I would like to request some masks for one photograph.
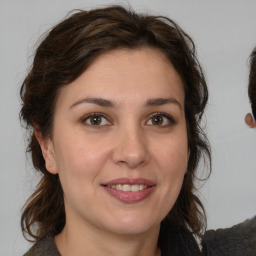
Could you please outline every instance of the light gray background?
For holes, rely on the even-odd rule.
[[[178,22],[193,38],[197,47],[199,58],[206,73],[210,94],[210,98],[207,110],[207,131],[212,145],[213,159],[213,169],[212,176],[201,191],[201,195],[206,207],[208,218],[208,228],[227,227],[248,218],[256,214],[256,190],[255,186],[256,178],[256,130],[250,130],[243,122],[244,114],[250,110],[247,94],[248,72],[248,57],[251,51],[256,44],[256,0],[214,0],[132,0],[128,1],[134,9],[140,11],[150,11],[155,14],[162,14],[168,16]],[[0,168],[1,172],[0,189],[0,255],[21,255],[31,245],[23,239],[20,229],[20,210],[25,200],[35,186],[36,180],[30,163],[25,154],[25,141],[18,117],[19,107],[19,87],[25,75],[33,53],[33,47],[40,35],[47,29],[64,17],[73,8],[90,8],[111,3],[111,1],[102,1],[37,0],[0,0],[0,80],[1,89],[0,100]]]

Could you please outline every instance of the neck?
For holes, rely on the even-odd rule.
[[[159,233],[160,225],[149,230],[141,234],[131,234],[127,235],[111,233],[103,230],[101,230],[96,227],[88,227],[77,225],[73,222],[71,223],[67,222],[63,230],[60,234],[55,237],[55,241],[59,251],[62,256],[71,255],[84,256],[88,255],[121,256],[145,256],[143,255],[152,256],[160,256],[161,254],[160,250],[157,246],[157,244]]]

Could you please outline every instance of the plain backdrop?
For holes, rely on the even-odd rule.
[[[28,157],[25,152],[26,140],[18,118],[20,106],[19,89],[33,57],[34,46],[41,34],[62,19],[70,10],[78,8],[85,9],[95,7],[101,7],[111,3],[129,3],[135,10],[155,14],[165,15],[175,20],[194,39],[197,49],[199,59],[205,71],[209,87],[210,97],[206,112],[205,125],[212,147],[213,168],[211,178],[200,191],[201,197],[205,204],[208,217],[208,228],[220,228],[227,227],[256,215],[256,160],[256,130],[251,130],[244,125],[244,114],[251,110],[247,95],[248,73],[248,57],[256,43],[256,0],[217,0],[213,1],[201,0],[135,0],[114,2],[101,0],[80,0],[76,1],[68,0],[0,0],[0,84],[1,88],[0,99],[0,168],[1,172],[0,185],[0,256],[21,255],[32,245],[22,238],[20,227],[20,220],[21,208],[28,196],[32,191],[38,179],[35,175]]]

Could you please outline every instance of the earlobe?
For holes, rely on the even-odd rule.
[[[251,113],[247,113],[245,117],[245,122],[247,125],[248,126],[251,128],[255,128],[256,127],[256,123]]]
[[[58,173],[57,171],[55,157],[54,149],[52,140],[49,137],[45,138],[43,136],[39,129],[38,130],[35,126],[34,131],[34,133],[37,140],[40,145],[43,156],[45,160],[45,166],[48,171],[53,174],[57,174]]]

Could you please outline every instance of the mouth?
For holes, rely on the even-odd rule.
[[[148,188],[149,186],[142,184],[136,184],[132,185],[128,184],[118,184],[116,185],[105,185],[109,188],[110,188],[126,192],[136,192],[141,191]]]
[[[156,188],[156,184],[148,180],[144,179],[130,179],[123,178],[119,179],[113,180],[101,185],[105,190],[108,194],[122,202],[127,203],[136,203],[145,199],[150,196],[155,189]]]

